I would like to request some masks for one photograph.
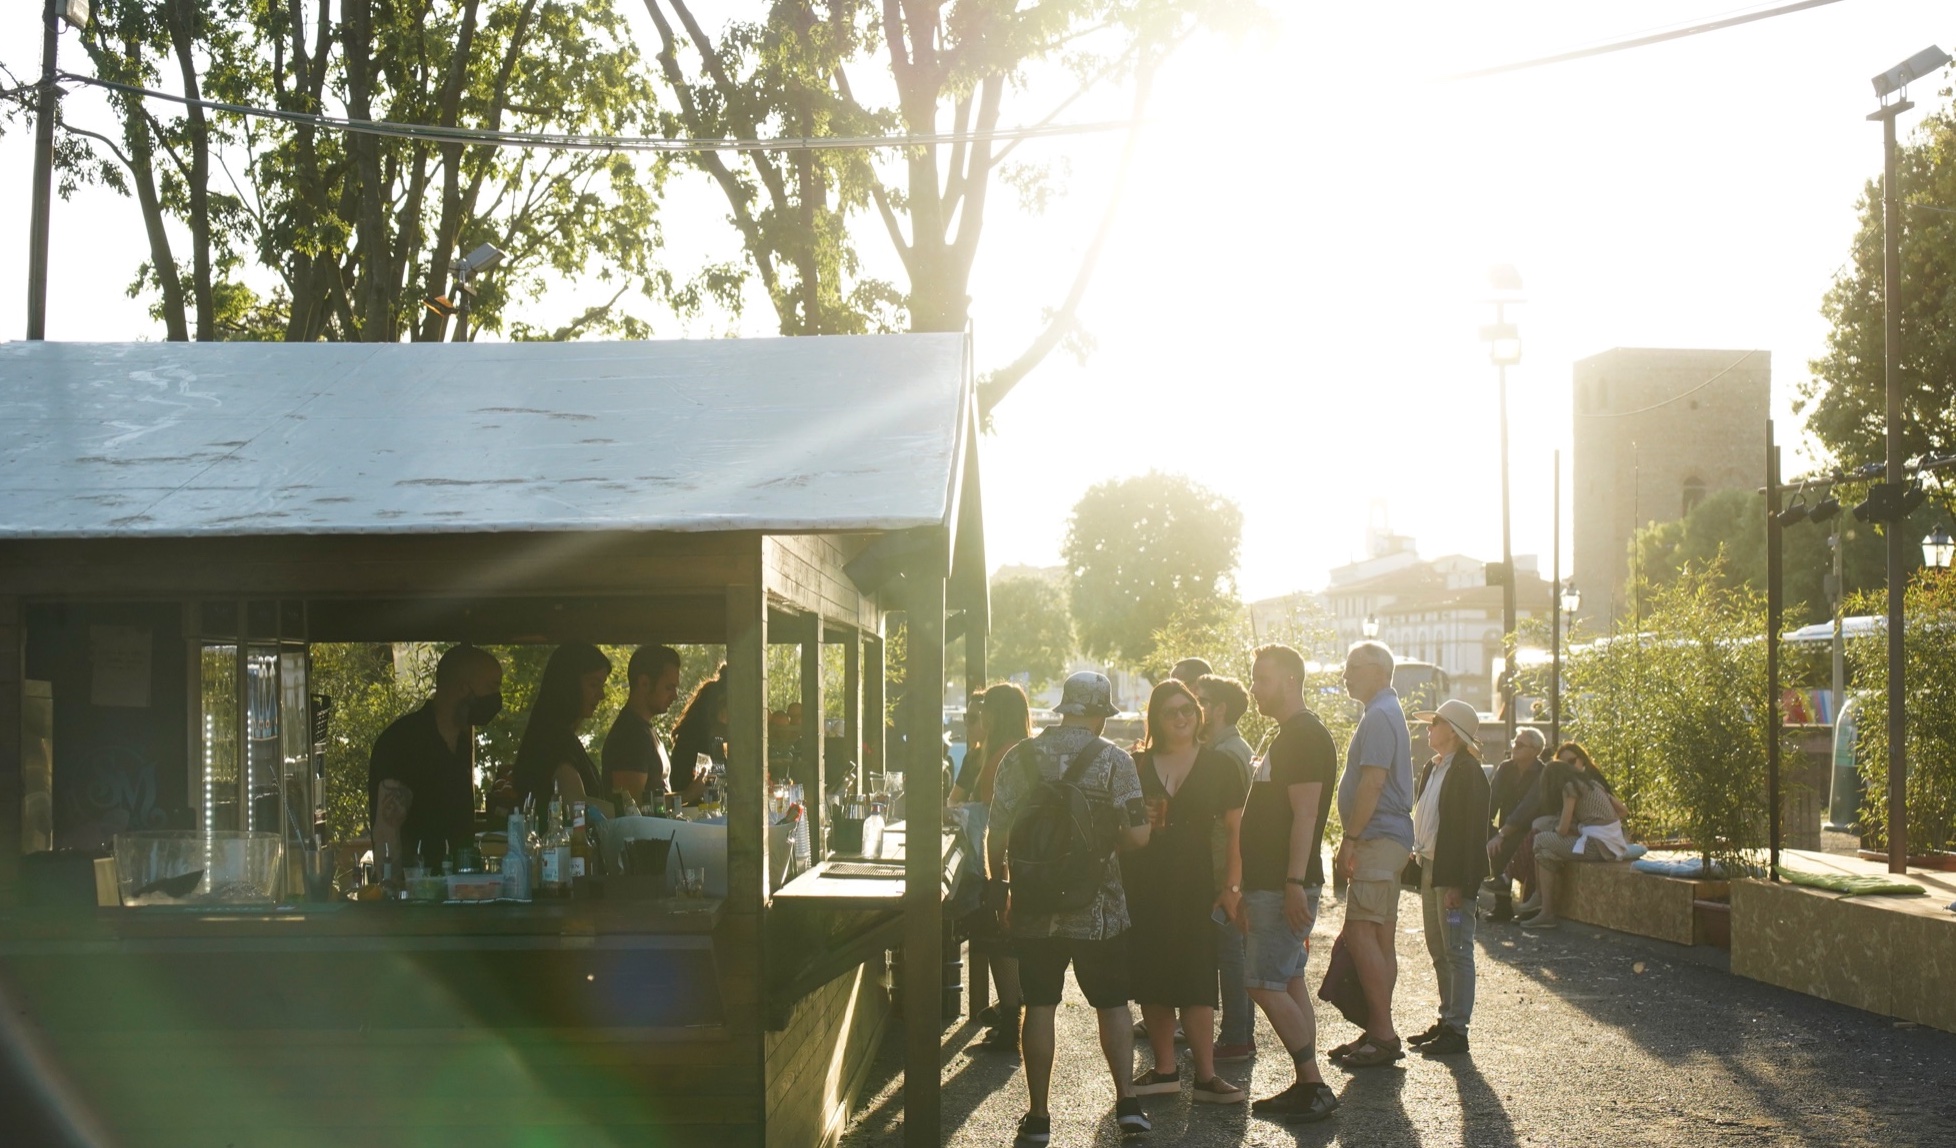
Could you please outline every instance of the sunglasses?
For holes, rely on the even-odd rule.
[[[1165,707],[1161,712],[1164,719],[1171,721],[1180,721],[1193,719],[1197,714],[1197,708],[1184,704]]]

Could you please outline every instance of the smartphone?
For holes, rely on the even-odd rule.
[[[1218,925],[1222,925],[1226,926],[1231,923],[1229,918],[1220,904],[1212,907],[1211,919]]]

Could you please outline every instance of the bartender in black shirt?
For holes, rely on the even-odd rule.
[[[678,696],[681,662],[678,652],[666,646],[640,646],[628,661],[628,698],[605,738],[602,754],[604,788],[607,793],[624,790],[637,802],[648,793],[670,793],[670,759],[653,723],[668,712]]]
[[[371,751],[369,775],[369,809],[376,859],[392,857],[398,873],[415,857],[443,853],[474,838],[474,803],[470,738],[474,728],[486,725],[500,713],[502,668],[494,656],[476,646],[458,645],[444,653],[436,667],[434,696],[419,709],[394,721],[377,739]]]

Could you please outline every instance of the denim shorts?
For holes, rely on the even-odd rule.
[[[1250,988],[1285,991],[1289,981],[1304,974],[1311,924],[1300,933],[1292,929],[1284,911],[1285,894],[1279,891],[1247,890],[1242,894],[1242,909],[1249,925],[1245,943],[1245,985]],[[1313,925],[1318,913],[1321,886],[1305,890]]]

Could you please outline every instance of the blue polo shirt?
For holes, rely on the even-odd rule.
[[[1351,740],[1347,756],[1347,766],[1338,791],[1338,805],[1345,834],[1363,839],[1388,838],[1411,850],[1414,840],[1411,813],[1414,787],[1409,732],[1396,691],[1388,686],[1370,701]],[[1366,767],[1384,768],[1388,775],[1370,821],[1362,827],[1354,827],[1351,818],[1361,776]]]

